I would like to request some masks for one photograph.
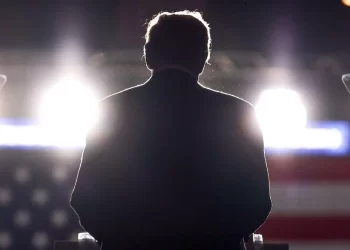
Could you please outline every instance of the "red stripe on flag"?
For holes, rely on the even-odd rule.
[[[270,178],[271,182],[282,182],[289,181],[287,182],[300,181],[350,181],[350,157],[346,158],[318,157],[295,157],[267,156],[267,165],[269,170]]]
[[[266,241],[273,241],[277,240],[290,241],[315,241],[338,240],[350,240],[350,217],[302,217],[287,217],[271,216],[266,222],[257,232],[261,233]]]

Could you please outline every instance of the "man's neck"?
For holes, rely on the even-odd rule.
[[[182,71],[187,73],[193,77],[196,81],[198,81],[199,75],[194,73],[193,72],[189,70],[184,67],[176,65],[167,65],[156,69],[152,71],[152,75],[154,75],[165,70],[172,69],[174,69]]]

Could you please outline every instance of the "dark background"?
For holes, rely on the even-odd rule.
[[[142,26],[151,16],[161,10],[168,11],[187,9],[193,10],[197,9],[203,13],[206,20],[211,24],[214,49],[253,50],[268,52],[274,52],[277,41],[282,41],[287,48],[288,52],[311,53],[349,53],[350,35],[349,36],[350,9],[335,0],[311,1],[244,0],[220,1],[211,0],[179,1],[139,1],[135,0],[121,1],[11,1],[1,0],[0,21],[1,37],[0,44],[1,48],[30,48],[34,49],[53,48],[58,45],[56,42],[68,35],[72,35],[81,39],[87,47],[98,50],[112,48],[139,48],[143,43],[144,30]]]
[[[26,59],[25,53],[31,53],[31,59],[38,61],[42,52],[49,53],[58,53],[71,39],[84,50],[84,63],[95,53],[104,52],[133,50],[136,57],[130,57],[111,64],[109,70],[117,74],[117,78],[108,77],[99,84],[106,89],[104,93],[108,94],[142,82],[147,79],[147,74],[142,71],[144,63],[141,59],[144,40],[145,24],[152,16],[160,11],[173,11],[187,9],[201,11],[211,27],[213,42],[213,53],[224,51],[233,51],[241,53],[257,53],[268,59],[270,67],[293,69],[293,87],[299,91],[310,111],[310,118],[318,120],[350,120],[349,98],[340,80],[342,74],[350,72],[350,8],[335,0],[312,1],[290,0],[281,1],[275,0],[221,0],[163,1],[159,0],[81,1],[12,1],[2,0],[0,11],[0,71],[8,75],[9,80],[1,101],[10,104],[2,114],[8,116],[32,116],[27,109],[37,97],[35,90],[44,85],[44,74],[32,73],[29,67],[37,64],[41,67],[54,68],[54,63],[44,61],[32,63]],[[214,61],[207,67],[205,77],[208,86],[235,94],[254,102],[256,93],[266,86],[255,87],[260,84],[260,75],[242,82],[226,72]],[[305,77],[301,71],[313,71],[317,60],[321,55],[329,58],[342,66],[336,69],[325,62],[320,69]],[[30,75],[20,76],[23,72],[22,67],[12,73],[5,66],[22,64],[26,65]],[[246,95],[248,89],[254,89],[255,93]],[[118,71],[115,66],[124,68]],[[127,78],[119,77],[123,73]],[[17,52],[14,57],[11,51]],[[68,58],[65,63],[71,63]]]

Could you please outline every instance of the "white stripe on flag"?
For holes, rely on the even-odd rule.
[[[298,183],[271,183],[271,193],[273,205],[272,215],[284,215],[288,216],[291,215],[295,216],[302,215],[308,216],[333,215],[350,215],[350,182],[344,183],[328,183],[326,182],[314,184]]]

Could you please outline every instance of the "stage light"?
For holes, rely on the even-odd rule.
[[[40,105],[40,124],[45,128],[51,131],[55,131],[57,140],[63,140],[62,143],[68,143],[71,139],[75,143],[77,137],[81,138],[85,136],[87,131],[94,123],[98,118],[97,102],[98,100],[95,93],[85,85],[84,86],[85,80],[75,75],[69,75],[62,78],[46,92]]]
[[[265,143],[272,144],[276,146],[281,145],[281,147],[285,144],[287,139],[291,143],[296,139],[294,134],[305,128],[307,121],[307,112],[298,94],[292,90],[284,89],[272,89],[270,90],[266,90],[262,92],[259,100],[256,106],[256,111],[264,137]]]
[[[281,135],[279,139],[277,136],[271,138],[275,140],[269,140],[265,145],[266,154],[299,154],[303,155],[307,154],[320,155],[334,155],[341,156],[348,155],[350,151],[349,137],[350,135],[350,127],[348,122],[344,121],[324,121],[320,122],[309,122],[307,127],[294,133],[290,136],[289,134]]]
[[[346,6],[350,7],[350,0],[342,0],[342,3]]]

